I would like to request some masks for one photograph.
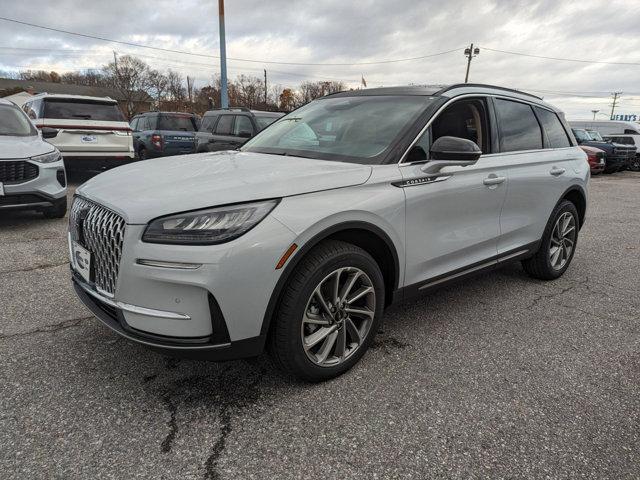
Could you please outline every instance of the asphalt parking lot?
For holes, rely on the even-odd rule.
[[[65,220],[46,220],[34,213],[0,213],[0,478],[161,478],[165,479],[316,478],[639,478],[640,463],[640,174],[628,172],[592,178],[588,222],[582,230],[574,262],[564,277],[550,284],[530,280],[516,264],[388,310],[385,331],[358,366],[338,379],[319,385],[299,384],[277,372],[266,357],[220,364],[170,359],[120,339],[92,318],[75,297],[69,282]]]

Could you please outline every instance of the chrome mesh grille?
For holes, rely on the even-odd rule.
[[[69,228],[72,239],[90,251],[95,285],[100,290],[109,294],[114,295],[122,252],[125,229],[125,221],[121,216],[106,208],[80,197],[75,197],[69,217]]]

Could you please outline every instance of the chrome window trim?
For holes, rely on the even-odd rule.
[[[511,97],[505,95],[477,92],[452,97],[444,104],[440,107],[424,126],[404,152],[398,164],[399,167],[407,166],[424,163],[424,160],[413,162],[403,162],[410,150],[418,141],[444,109],[456,101],[465,98],[477,98],[481,97],[486,98],[495,98],[527,104],[532,107],[536,106],[550,111],[556,113],[553,109],[541,104],[524,100],[519,98]],[[509,155],[525,153],[542,152],[552,150],[557,150],[575,148],[574,146],[551,149],[547,148],[528,150],[522,150],[506,152],[499,152],[481,155],[480,159],[500,155]]]

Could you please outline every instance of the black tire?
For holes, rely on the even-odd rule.
[[[325,241],[313,248],[300,262],[292,273],[284,289],[272,323],[268,345],[269,352],[278,366],[283,370],[304,381],[317,382],[329,379],[342,374],[355,365],[364,354],[371,343],[377,331],[383,314],[385,289],[383,276],[377,263],[365,250],[343,241]],[[341,267],[354,267],[363,271],[370,278],[375,294],[375,313],[368,331],[357,349],[340,363],[334,366],[320,366],[310,360],[304,350],[302,336],[302,320],[307,304],[315,289],[328,274]]]
[[[43,210],[43,215],[47,218],[52,218],[50,219],[58,218],[62,218],[66,215],[67,209],[67,201],[66,197],[54,203],[54,206],[47,208]]]
[[[531,277],[542,280],[553,280],[562,276],[569,266],[574,255],[577,246],[579,225],[580,225],[578,212],[574,204],[567,200],[562,200],[554,209],[545,228],[540,246],[537,252],[531,257],[522,261],[522,265],[526,273]],[[560,216],[567,212],[572,215],[575,223],[575,241],[569,257],[563,267],[559,269],[553,269],[549,253],[551,245],[552,232],[555,225]]]
[[[632,160],[628,168],[630,171],[634,171],[636,172],[640,171],[640,157],[637,156],[634,160]]]
[[[147,160],[149,158],[147,152],[146,148],[142,147],[138,149],[138,159],[141,161]]]

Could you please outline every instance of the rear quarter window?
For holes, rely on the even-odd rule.
[[[547,148],[563,148],[572,146],[565,130],[556,114],[554,112],[538,107],[534,107],[547,138]]]
[[[47,98],[45,99],[44,118],[71,120],[86,120],[109,121],[115,121],[124,122],[125,120],[123,115],[116,103],[93,101],[88,100]]]
[[[230,135],[232,131],[233,115],[223,115],[219,120],[215,132],[216,134],[225,135]]]

